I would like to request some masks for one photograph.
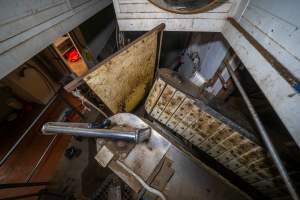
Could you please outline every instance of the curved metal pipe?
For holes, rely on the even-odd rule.
[[[56,99],[58,96],[58,94],[55,94],[49,101],[47,104],[39,114],[29,126],[19,138],[9,150],[1,159],[0,162],[0,167],[5,163],[8,158],[9,160],[9,158],[18,146],[20,144],[30,131],[31,129],[40,119],[46,112],[48,109]]]
[[[135,177],[145,189],[151,193],[152,193],[158,196],[162,200],[167,200],[167,199],[164,194],[160,191],[154,188],[153,188],[150,186],[139,176],[123,163],[118,160],[115,162],[124,169],[134,177]]]

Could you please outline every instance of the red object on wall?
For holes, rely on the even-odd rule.
[[[68,61],[71,62],[75,62],[79,60],[80,59],[80,55],[76,48],[73,48],[71,49],[67,52],[66,52],[65,56]]]

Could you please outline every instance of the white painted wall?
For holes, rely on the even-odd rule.
[[[229,46],[227,45],[225,40],[224,39],[221,34],[215,33],[193,33],[192,36],[190,43],[185,53],[187,54],[191,54],[196,52],[199,56],[200,60],[200,65],[198,69],[197,69],[206,80],[208,80],[213,77],[213,76],[217,70],[220,66],[228,51]]]
[[[239,0],[229,0],[220,4],[219,6],[207,12],[196,14],[177,14],[165,11],[157,7],[152,4],[147,0],[113,0],[114,5],[118,21],[119,26],[121,31],[145,31],[150,30],[154,27],[161,23],[166,23],[166,31],[188,31],[211,32],[220,32],[222,28],[227,17],[231,14],[231,10],[233,10]]]
[[[200,72],[207,80],[213,77],[213,76],[222,63],[228,51],[229,47],[224,39],[221,34],[215,34],[212,41],[208,45],[206,53],[201,65],[201,70]]]
[[[246,10],[240,19],[240,23],[244,29],[245,29],[265,48],[284,66],[300,80],[300,7],[300,0],[251,0]]]
[[[3,77],[52,43],[55,38],[68,32],[92,16],[111,3],[111,0],[39,0],[9,0],[11,1],[0,0],[0,78]]]
[[[240,25],[251,35],[281,63],[287,69],[298,78],[300,77],[300,43],[299,20],[300,1],[296,0],[289,0],[285,1],[275,0],[251,0],[246,9],[241,9],[242,12],[236,12],[243,15],[235,17],[240,21]],[[291,135],[299,146],[300,146],[300,95],[279,73],[267,59],[246,39],[230,22],[226,22],[222,33],[234,50],[256,82]]]

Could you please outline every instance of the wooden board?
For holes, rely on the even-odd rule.
[[[82,55],[69,34],[66,35],[68,36],[63,36],[59,37],[53,42],[52,46],[57,53],[61,59],[65,64],[75,75],[80,76],[81,76],[87,73],[88,69],[87,65],[84,60]],[[80,57],[79,60],[75,61],[76,62],[71,62],[67,59],[65,57],[66,53],[72,49],[75,48],[79,54]]]
[[[124,112],[129,112],[133,110],[148,92],[151,87],[156,67],[157,54],[158,34],[164,27],[164,25],[160,25],[151,31],[140,37],[134,42],[107,59],[103,62],[96,66],[94,70],[86,75],[83,79],[94,92],[108,107],[113,113]]]

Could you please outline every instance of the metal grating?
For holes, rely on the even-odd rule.
[[[220,163],[267,196],[272,197],[286,197],[287,193],[284,184],[265,151],[262,147],[247,137],[250,133],[211,108],[200,100],[193,97],[174,87],[164,79],[160,77],[155,82],[146,101],[145,108],[148,114],[160,122],[168,127],[194,145],[212,157]]]

